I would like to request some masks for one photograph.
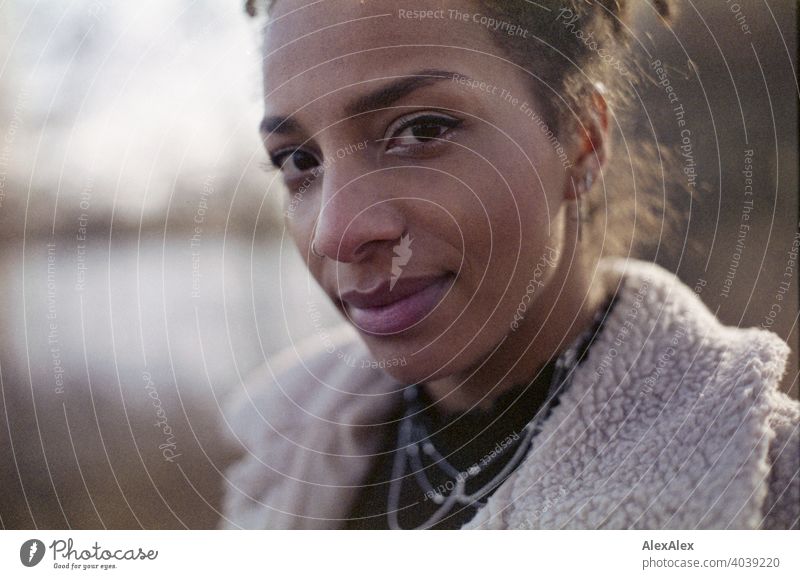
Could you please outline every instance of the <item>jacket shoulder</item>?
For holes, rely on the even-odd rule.
[[[344,515],[347,505],[342,492],[357,482],[367,469],[374,444],[381,439],[375,434],[382,426],[376,422],[394,397],[378,395],[396,388],[395,382],[381,370],[373,367],[368,351],[354,331],[343,326],[322,338],[315,336],[281,351],[251,373],[224,407],[222,429],[238,459],[227,469],[220,528],[330,528],[336,525],[335,517]]]
[[[223,407],[227,435],[237,441],[258,442],[266,425],[284,431],[302,428],[304,419],[312,420],[314,416],[328,420],[335,399],[347,398],[351,395],[357,396],[364,389],[387,383],[387,376],[381,371],[371,367],[369,351],[349,325],[341,325],[323,337],[312,336],[279,351],[251,372],[230,395]]]
[[[773,436],[768,451],[768,461],[771,466],[767,482],[767,495],[764,503],[762,529],[800,529],[800,403],[780,391],[774,394],[773,409],[769,422],[770,431]]]
[[[626,282],[641,285],[656,280],[649,288],[657,295],[649,296],[651,304],[659,304],[653,325],[669,324],[676,329],[668,333],[679,373],[674,377],[680,388],[670,392],[650,392],[659,410],[682,397],[685,416],[695,416],[697,429],[704,434],[695,443],[695,453],[704,455],[709,466],[708,475],[696,482],[698,487],[715,487],[713,480],[737,482],[718,489],[717,500],[701,522],[701,526],[783,528],[797,528],[800,515],[800,443],[798,439],[800,404],[779,390],[790,351],[789,346],[776,333],[760,328],[742,328],[722,324],[699,297],[698,293],[667,271],[653,264],[635,264]],[[660,346],[661,350],[671,354],[672,348]],[[724,504],[735,506],[727,510]]]
[[[792,403],[776,394],[790,348],[778,336],[767,330],[724,326],[691,288],[660,266],[634,260],[606,261],[607,273],[617,275],[617,301],[583,363],[575,369],[571,385],[536,438],[536,460],[527,460],[515,475],[507,497],[501,493],[478,525],[492,524],[521,528],[752,528],[775,523],[764,520],[768,495],[780,517],[792,517],[785,504],[793,500],[792,477],[796,469],[779,449],[796,422]],[[773,469],[768,458],[770,452],[782,463]],[[542,497],[551,497],[552,507],[541,509]]]

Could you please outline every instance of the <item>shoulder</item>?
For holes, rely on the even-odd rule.
[[[380,419],[391,411],[397,386],[394,380],[370,363],[372,359],[357,334],[345,325],[323,337],[315,336],[284,349],[254,371],[241,383],[222,409],[222,430],[238,459],[226,471],[221,528],[325,528],[334,524],[330,518],[342,514],[346,503],[343,489],[351,488],[365,472],[382,426]]]
[[[537,517],[537,525],[550,526],[630,528],[754,528],[780,522],[774,516],[793,517],[797,507],[788,507],[797,488],[796,468],[779,448],[796,426],[796,404],[777,392],[790,349],[777,335],[762,329],[728,327],[719,321],[694,291],[670,272],[654,264],[628,259],[603,262],[602,275],[606,275],[617,300],[582,364],[574,370],[572,383],[540,434],[539,461],[530,462],[514,489],[540,485],[545,496],[557,494],[559,484],[570,491],[555,508]],[[555,466],[566,452],[576,465],[584,465],[580,485],[546,470],[549,456]],[[527,514],[521,512],[508,519],[522,525]],[[771,509],[775,514],[765,521],[765,513]]]
[[[787,528],[798,525],[800,513],[800,484],[798,469],[798,422],[800,418],[800,404],[779,391],[790,350],[787,344],[773,332],[759,328],[739,328],[722,324],[700,299],[701,284],[692,289],[670,272],[656,265],[635,260],[614,260],[605,266],[620,279],[628,314],[638,306],[637,340],[650,343],[642,349],[637,363],[629,362],[628,367],[638,385],[637,400],[646,412],[658,412],[663,417],[666,410],[683,427],[670,432],[705,461],[707,471],[694,478],[695,495],[708,491],[707,513],[699,526]]]
[[[766,529],[800,529],[800,403],[780,392],[775,392],[769,423],[769,434],[771,439],[767,458],[770,468],[767,478],[767,494],[764,505],[762,527]]]
[[[223,407],[223,412],[228,424],[227,432],[238,440],[248,441],[253,438],[263,436],[263,425],[268,424],[283,431],[303,428],[312,417],[333,419],[332,413],[342,414],[346,406],[364,402],[363,397],[393,386],[394,382],[382,371],[373,367],[371,354],[350,325],[342,324],[322,337],[315,335],[286,347],[269,358],[249,374],[233,391]]]
[[[690,287],[671,272],[655,264],[634,259],[611,258],[603,260],[601,271],[617,285],[621,311],[615,312],[613,323],[634,327],[638,337],[649,342],[651,346],[678,357],[676,362],[700,368],[713,364],[715,370],[714,381],[723,383],[732,377],[753,386],[753,382],[774,383],[782,377],[790,351],[787,344],[773,332],[759,328],[742,328],[722,324],[700,298],[705,282]],[[690,353],[692,359],[680,359]],[[750,373],[745,376],[738,375],[745,370]]]
[[[726,413],[753,414],[756,410],[753,405],[758,405],[763,423],[783,424],[796,416],[798,403],[779,391],[779,387],[786,370],[790,349],[786,342],[773,332],[762,328],[729,326],[721,323],[700,298],[701,284],[691,288],[672,273],[657,265],[637,260],[614,259],[605,261],[605,272],[618,280],[621,309],[615,312],[610,324],[613,330],[623,327],[628,320],[634,319],[636,323],[628,324],[635,339],[629,343],[635,347],[637,340],[643,344],[636,354],[636,362],[627,361],[633,370],[646,372],[649,377],[657,377],[660,370],[671,373],[673,380],[679,379],[679,391],[699,397],[692,399],[693,405],[711,397],[726,402]],[[606,335],[606,342],[612,340],[614,336]]]

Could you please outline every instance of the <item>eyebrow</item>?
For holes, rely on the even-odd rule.
[[[426,69],[406,75],[390,83],[362,96],[347,104],[344,109],[345,115],[349,117],[356,116],[371,111],[388,107],[399,100],[420,89],[437,83],[455,78],[468,78],[455,72],[438,69]],[[276,135],[300,132],[301,128],[300,124],[291,117],[269,116],[261,120],[260,131],[263,136],[274,134]]]

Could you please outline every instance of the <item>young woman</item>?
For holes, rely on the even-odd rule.
[[[314,278],[343,315],[345,326],[284,351],[253,376],[226,422],[246,455],[229,470],[222,526],[265,528],[782,528],[798,526],[798,404],[778,391],[789,347],[771,332],[723,327],[692,290],[663,268],[624,256],[639,239],[664,234],[664,214],[640,192],[642,179],[631,159],[609,155],[634,79],[626,52],[625,2],[551,2],[279,0],[271,5],[264,40],[265,116],[261,126],[265,148],[286,184],[286,226]],[[655,1],[650,8],[668,18],[669,2]],[[610,183],[628,172],[628,186]],[[656,155],[637,167],[659,164]]]

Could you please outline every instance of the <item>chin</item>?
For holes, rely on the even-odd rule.
[[[388,366],[382,369],[383,371],[397,381],[405,385],[418,383],[423,381],[426,379],[426,375],[422,374],[413,362],[409,362],[407,366]]]
[[[383,370],[393,378],[403,384],[412,384],[425,382],[441,378],[451,374],[448,370],[434,365],[428,367],[424,362],[420,363],[409,360],[406,366],[386,366]]]
[[[451,350],[443,351],[441,339],[431,346],[429,341],[408,346],[404,343],[402,347],[392,347],[385,343],[375,343],[367,336],[365,341],[374,359],[368,364],[372,367],[379,368],[396,380],[404,384],[412,384],[439,379],[464,370],[469,365],[461,363],[465,355],[466,351],[452,360],[458,350]]]

